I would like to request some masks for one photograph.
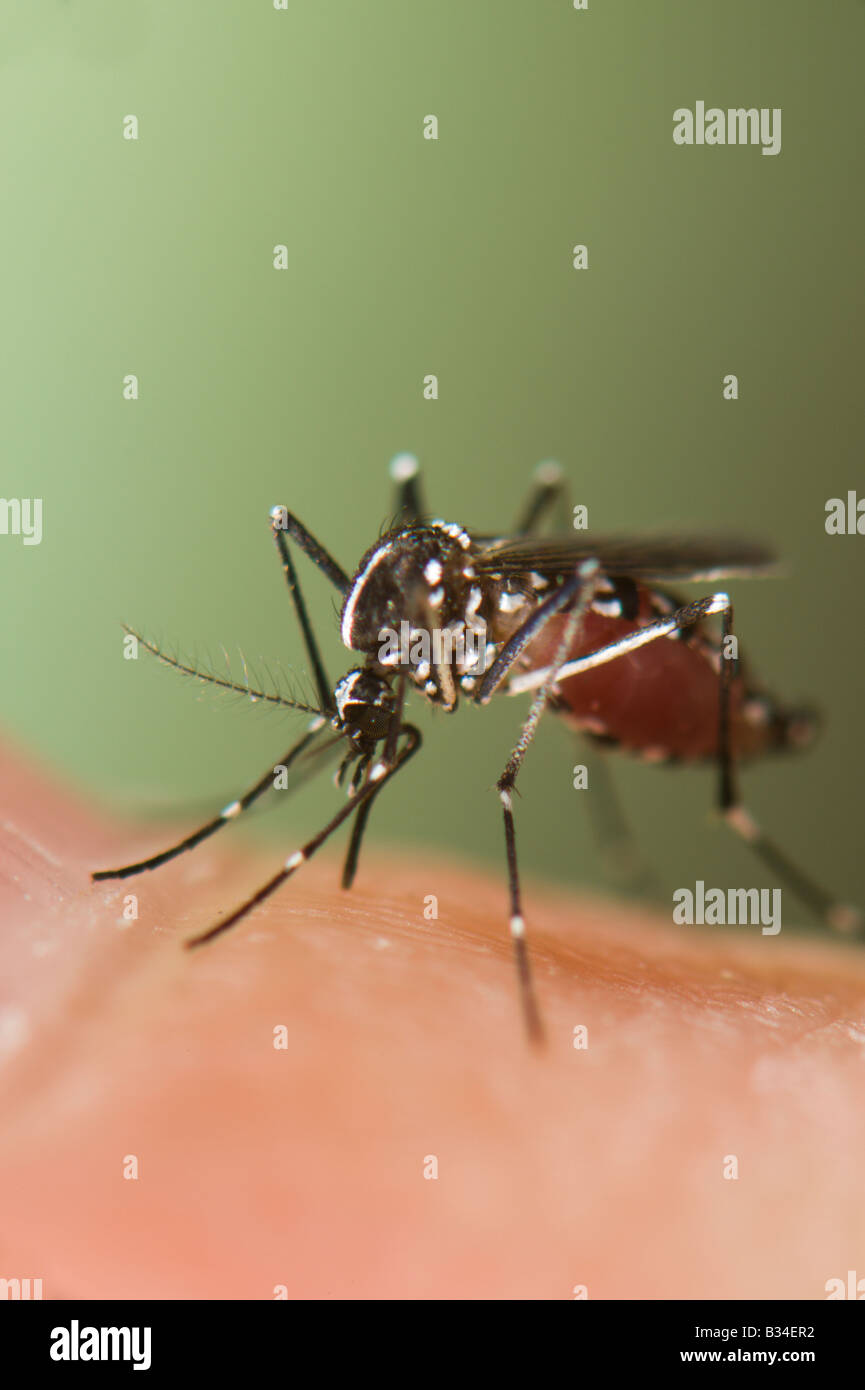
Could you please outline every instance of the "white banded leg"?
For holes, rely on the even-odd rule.
[[[568,487],[561,466],[555,460],[545,460],[534,468],[532,488],[523,510],[515,525],[513,533],[518,536],[531,535],[537,530],[545,516],[556,506],[560,506],[566,512]]]
[[[235,820],[263,794],[273,786],[275,770],[272,765],[264,775],[239,798],[225,806],[219,814],[177,844],[147,859],[117,869],[97,871],[91,875],[93,880],[124,878],[156,868],[195,847],[231,821]],[[311,723],[307,731],[283,756],[278,766],[287,768],[304,752],[327,721],[323,716],[318,716]]]
[[[512,794],[525,754],[533,739],[555,678],[555,673],[574,640],[594,595],[599,568],[597,561],[589,560],[581,564],[577,573],[579,596],[568,615],[553,665],[548,670],[548,678],[537,691],[517,742],[497,783],[503,813],[509,885],[510,911],[510,931],[514,949],[522,1008],[529,1038],[535,1045],[544,1041],[543,1027],[535,995],[526,943],[516,849]]]
[[[420,465],[416,456],[410,453],[400,453],[392,459],[389,466],[389,474],[396,487],[394,514],[398,525],[407,525],[420,520],[424,513],[420,480]]]
[[[707,616],[732,610],[728,594],[718,593],[708,598],[698,600],[677,610],[667,618],[657,620],[616,641],[574,660],[514,676],[508,682],[506,694],[517,695],[544,685],[553,673],[555,684],[587,671],[609,663],[656,640],[692,626]]]
[[[412,725],[405,724],[399,732],[406,735],[406,742],[389,767],[379,762],[371,770],[366,782],[353,799],[347,802],[325,827],[287,858],[281,870],[269,880],[254,894],[237,908],[224,920],[216,924],[203,933],[185,942],[186,948],[194,948],[212,940],[236,924],[273,893],[307,861],[348,817],[357,812],[403,767],[419,748],[421,741],[420,732]]]
[[[384,773],[395,759],[400,732],[403,727],[402,720],[406,688],[406,678],[404,674],[399,679],[396,702],[390,723],[383,753],[369,769],[368,780],[377,784],[375,790],[360,808],[355,818],[343,868],[341,885],[344,890],[351,889],[355,876],[363,837],[376,794],[383,784]]]
[[[862,915],[856,908],[839,902],[798,868],[758,826],[739,799],[735,784],[733,759],[730,743],[730,690],[736,665],[722,654],[720,674],[719,741],[719,810],[729,828],[748,844],[770,869],[789,885],[795,894],[835,931],[854,933],[862,930]],[[732,606],[726,593],[718,593],[675,610],[669,617],[652,623],[617,641],[572,661],[513,677],[508,683],[507,694],[518,694],[544,685],[555,668],[555,684],[613,661],[651,642],[688,627],[708,616],[720,613],[724,618],[724,637],[731,636]]]

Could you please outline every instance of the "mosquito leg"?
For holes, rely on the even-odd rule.
[[[540,605],[508,642],[485,677],[477,697],[480,703],[486,703],[527,644],[536,636],[548,620],[570,602],[574,601],[552,664],[546,668],[512,679],[508,688],[510,694],[529,688],[537,691],[520,736],[497,786],[503,809],[511,909],[511,927],[524,1014],[530,1039],[537,1044],[543,1040],[542,1027],[533,990],[527,951],[516,853],[512,793],[524,755],[531,742],[551,690],[567,671],[613,660],[627,650],[675,630],[677,626],[689,627],[708,611],[721,611],[711,606],[719,597],[729,604],[725,594],[689,605],[666,620],[653,624],[622,640],[576,661],[568,663],[564,660],[573,642],[580,623],[593,598],[600,567],[596,560],[587,560],[580,565],[572,578]]]
[[[356,816],[353,824],[351,837],[342,872],[341,887],[345,890],[349,890],[353,884],[357,869],[360,850],[374,796],[371,796],[361,807]]]
[[[555,680],[555,673],[572,644],[593,596],[599,567],[596,561],[587,561],[581,564],[575,577],[579,582],[579,597],[569,614],[548,678],[537,691],[517,742],[497,783],[503,812],[510,901],[510,930],[514,948],[520,995],[527,1032],[531,1043],[540,1044],[544,1041],[543,1028],[535,996],[526,941],[517,858],[512,796],[518,774],[527,750],[533,739]]]
[[[257,892],[238,907],[225,919],[185,943],[187,948],[194,948],[208,942],[233,926],[274,893],[303,863],[307,861],[330,836],[348,817],[357,812],[403,767],[420,747],[421,735],[414,725],[405,724],[400,731],[408,739],[389,766],[379,761],[371,770],[367,781],[355,798],[347,802],[325,826],[300,849],[288,857],[281,870],[263,885]]]
[[[582,590],[587,590],[587,581],[591,581],[592,593],[594,588],[594,578],[599,571],[598,561],[590,559],[581,563],[575,573],[537,607],[511,637],[485,675],[474,697],[475,702],[482,705],[487,704],[506,675],[528,645],[540,632],[548,620],[579,597]],[[544,684],[548,675],[555,670],[555,665],[540,672],[530,672],[532,689]]]
[[[556,671],[554,666],[533,670],[511,677],[506,688],[506,694],[515,695],[537,688],[547,682],[551,672],[555,671],[555,682],[559,683],[583,672],[611,662],[645,645],[701,622],[706,617],[723,612],[731,605],[726,593],[717,593],[712,596],[694,601],[676,610],[668,617],[649,623],[616,641],[578,658],[564,663]],[[515,658],[503,661],[512,646],[516,647],[517,657],[543,624],[537,621],[546,606],[563,591],[559,590],[541,605],[505,646],[485,679],[485,683],[501,663],[502,669],[497,676],[496,685],[501,681]],[[524,636],[525,630],[531,626],[532,630]]]
[[[840,933],[855,934],[862,930],[862,915],[855,907],[837,901],[805,873],[761,830],[743,804],[739,796],[730,736],[730,692],[736,664],[734,660],[724,658],[722,646],[720,682],[718,758],[719,774],[718,807],[727,825],[744,840],[773,873],[790,886],[793,891],[827,926]],[[732,633],[733,611],[729,604],[723,617],[723,638],[728,638]]]
[[[356,872],[360,850],[367,823],[375,796],[374,792],[360,809],[355,818],[342,874],[341,885],[344,890],[351,889]],[[406,686],[405,675],[400,677],[397,693],[397,697],[382,758],[378,761],[377,766],[389,766],[395,759],[398,739],[402,723],[402,712],[404,704]]]
[[[524,508],[514,527],[514,535],[529,535],[534,533],[545,514],[558,504],[566,510],[567,486],[561,466],[553,460],[546,460],[536,466],[533,475],[533,486]]]
[[[327,677],[318,644],[312,628],[288,543],[280,525],[282,509],[276,508],[271,511],[271,525],[279,553],[285,578],[294,606],[303,637],[322,709],[332,713],[334,707],[332,689]]]
[[[782,881],[786,881],[799,898],[829,927],[839,933],[857,935],[862,932],[862,913],[854,907],[836,900],[797,867],[759,827],[742,804],[738,802],[723,809],[722,814],[729,827],[746,842],[759,857]]]
[[[641,863],[616,793],[605,759],[602,754],[592,759],[592,782],[594,793],[589,804],[590,816],[596,840],[608,861],[618,869],[624,868],[624,876],[634,891],[647,891],[653,881],[649,869]],[[559,464],[547,460],[535,470],[536,486],[517,529],[524,534],[532,531],[546,508],[565,496],[566,488]]]
[[[390,477],[396,485],[395,511],[396,525],[408,525],[421,520],[424,514],[420,481],[420,466],[416,456],[403,452],[392,459],[389,466]]]
[[[795,893],[835,930],[850,933],[861,930],[862,919],[858,909],[838,902],[801,871],[759,828],[739,800],[736,791],[730,733],[730,693],[736,665],[721,654],[718,757],[720,775],[719,786],[719,809],[730,828],[740,835],[774,872],[787,881]],[[732,633],[732,606],[726,593],[722,592],[681,607],[668,617],[647,625],[609,645],[560,666],[556,673],[556,683],[612,661],[641,646],[690,626],[713,614],[722,614],[724,637]],[[553,667],[514,676],[508,683],[507,694],[517,694],[544,685]]]
[[[326,576],[332,584],[344,594],[348,592],[350,581],[348,577],[329,553],[297,518],[284,507],[278,506],[271,509],[270,518],[274,531],[287,532],[289,536]]]
[[[605,753],[592,749],[590,753],[589,783],[591,791],[587,804],[595,840],[606,868],[627,890],[640,896],[658,896],[660,887],[653,873],[640,854],[619,797]]]
[[[273,785],[274,770],[272,765],[265,774],[237,800],[230,803],[215,817],[179,843],[145,860],[116,869],[97,871],[91,874],[92,880],[122,879],[145,871],[154,869],[195,847],[229,822],[235,820],[265,792]],[[322,717],[317,717],[307,731],[282,758],[281,765],[287,767],[301,755],[327,721]]]

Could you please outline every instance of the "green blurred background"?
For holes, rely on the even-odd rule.
[[[279,755],[302,721],[208,694],[150,661],[121,659],[121,619],[189,656],[228,650],[304,669],[303,654],[266,521],[273,503],[290,505],[350,569],[392,509],[386,462],[402,449],[419,454],[434,513],[487,531],[510,526],[537,460],[558,457],[595,530],[723,527],[768,537],[791,562],[788,579],[732,584],[742,647],[775,690],[818,701],[828,722],[816,750],[745,774],[752,810],[841,895],[865,900],[861,833],[864,537],[827,537],[824,502],[864,483],[862,461],[863,5],[857,0],[600,3],[576,13],[569,0],[320,0],[275,11],[270,0],[5,0],[0,13],[3,495],[44,498],[43,544],[0,536],[4,676],[0,718],[9,734],[116,811],[191,818],[233,797]],[[420,712],[426,752],[376,809],[372,838],[379,844],[443,847],[499,865],[503,838],[493,785],[517,733],[522,701],[445,717]],[[745,849],[711,823],[712,773],[658,769],[616,760],[617,783],[666,894],[698,877],[713,885],[768,883]],[[551,718],[526,763],[518,812],[524,873],[599,888],[603,885],[583,798],[570,787],[576,744]],[[674,108],[705,104],[783,108],[783,150],[773,159],[754,148],[676,148],[672,138]],[[339,803],[327,777],[249,827],[289,851]],[[307,595],[322,630],[332,679],[353,663],[339,642],[331,590],[303,561]],[[722,376],[739,375],[740,400],[722,400]],[[571,247],[588,244],[589,270],[572,269]],[[125,374],[139,375],[140,400],[122,399]],[[439,375],[440,399],[423,400],[424,374]],[[289,270],[272,269],[274,244],[289,246]],[[126,114],[140,118],[139,141],[121,138]],[[426,114],[439,117],[438,142],[421,138]]]

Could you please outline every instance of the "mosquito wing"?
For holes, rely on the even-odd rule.
[[[764,575],[777,570],[776,556],[766,545],[739,537],[714,535],[700,537],[652,536],[602,536],[580,535],[573,538],[473,537],[477,551],[471,561],[478,575],[516,576],[534,572],[548,579],[571,574],[580,561],[596,558],[608,575],[655,582],[726,579],[731,577]]]

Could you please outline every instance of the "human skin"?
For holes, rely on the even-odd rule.
[[[496,1298],[572,1299],[581,1285],[591,1298],[826,1298],[826,1280],[865,1270],[865,1219],[861,1179],[865,1148],[865,951],[849,943],[740,929],[678,927],[644,910],[549,892],[527,877],[525,917],[548,1045],[533,1051],[523,1036],[507,931],[504,878],[398,846],[386,855],[372,832],[353,893],[340,892],[338,851],[323,851],[246,922],[202,950],[185,952],[182,943],[272,874],[282,856],[241,848],[229,830],[165,868],[120,883],[89,881],[89,871],[160,849],[171,838],[115,822],[8,750],[0,755],[0,1276],[42,1279],[44,1298],[275,1298]],[[138,920],[122,922],[124,897],[138,895]],[[428,894],[438,896],[438,919],[423,915]],[[588,1047],[573,1047],[575,1026],[588,1028]]]

